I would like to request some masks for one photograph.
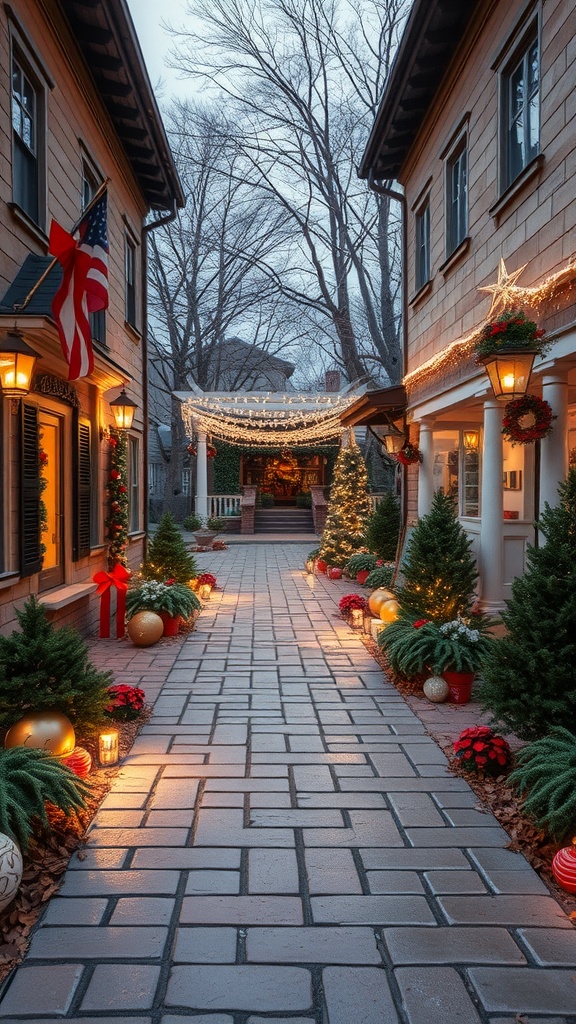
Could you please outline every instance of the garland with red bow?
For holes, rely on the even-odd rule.
[[[124,433],[111,428],[108,440],[110,448],[110,464],[107,487],[108,505],[108,514],[105,524],[107,529],[109,544],[108,557],[110,569],[119,563],[123,566],[127,565],[126,551],[128,538],[129,512],[127,477],[127,442]]]

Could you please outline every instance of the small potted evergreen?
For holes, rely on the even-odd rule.
[[[377,559],[376,555],[366,552],[358,552],[349,559],[346,567],[348,575],[353,579],[355,578],[359,584],[363,585],[369,575],[376,567],[377,563]]]
[[[194,611],[201,608],[200,602],[190,587],[184,584],[180,584],[173,580],[162,582],[151,580],[142,583],[128,590],[126,598],[126,609],[128,620],[139,611],[153,611],[161,617],[164,623],[164,635],[172,636],[177,634],[181,619],[188,619]]]

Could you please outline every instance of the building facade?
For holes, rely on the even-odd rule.
[[[0,335],[4,340],[15,332],[39,357],[29,393],[22,398],[0,397],[0,477],[2,512],[0,535],[0,629],[5,633],[15,625],[15,611],[29,595],[37,594],[52,616],[90,630],[97,615],[93,573],[108,566],[109,524],[110,427],[114,424],[110,403],[124,387],[137,409],[127,439],[128,538],[125,556],[133,569],[141,562],[146,523],[146,237],[156,221],[173,215],[184,201],[167,140],[125,0],[104,0],[96,5],[64,0],[17,0],[0,6]],[[50,305],[62,275],[58,265],[49,270],[48,235],[52,218],[70,232],[101,185],[108,180],[109,308],[91,317],[94,358],[94,372],[71,383]]]
[[[415,0],[359,171],[374,189],[386,189],[395,178],[402,186],[405,223],[406,327],[406,416],[412,440],[418,441],[424,461],[408,469],[408,520],[428,512],[434,491],[440,488],[457,498],[460,519],[471,537],[481,573],[481,598],[486,609],[500,609],[514,578],[523,571],[527,544],[535,541],[534,523],[546,501],[553,506],[576,444],[576,196],[573,179],[576,163],[576,7],[561,0],[470,0]],[[550,403],[554,416],[552,433],[535,444],[513,445],[501,436],[505,403],[494,398],[484,369],[476,364],[471,344],[482,327],[505,309],[521,308],[545,330],[551,348],[535,363],[528,392]]]

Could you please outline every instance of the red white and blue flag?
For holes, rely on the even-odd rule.
[[[93,370],[93,355],[89,314],[108,308],[108,257],[107,216],[107,192],[104,192],[82,220],[78,228],[79,237],[77,241],[55,221],[51,223],[49,250],[61,264],[63,269],[63,279],[51,305],[58,329],[64,356],[69,366],[69,381],[89,375]]]

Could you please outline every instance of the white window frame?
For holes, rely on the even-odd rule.
[[[468,133],[467,126],[460,130],[451,143],[445,157],[444,164],[445,199],[445,237],[446,243],[445,250],[447,260],[461,246],[468,236]],[[457,182],[454,182],[454,171],[457,171]]]

